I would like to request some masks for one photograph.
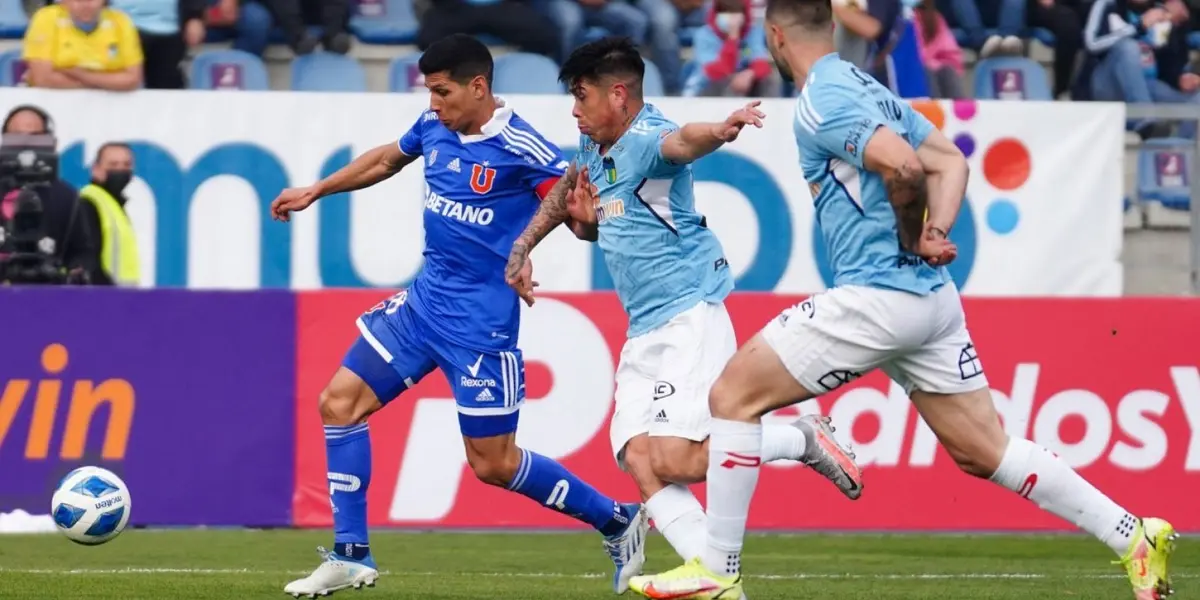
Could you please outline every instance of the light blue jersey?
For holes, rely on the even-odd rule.
[[[876,129],[886,126],[905,139],[914,148],[918,147],[933,130],[933,124],[873,78],[833,53],[823,57],[814,64],[804,84],[796,107],[793,127],[799,150],[802,170],[814,199],[816,218],[829,251],[835,286],[856,285],[897,290],[925,296],[951,280],[943,267],[935,268],[900,246],[896,219],[882,176],[864,168],[864,150]]]
[[[577,168],[588,167],[591,182],[599,189],[600,205],[597,209],[599,228],[599,243],[619,297],[629,318],[629,337],[637,336],[663,325],[676,315],[704,301],[714,303],[722,302],[733,288],[732,277],[720,243],[695,208],[691,166],[673,164],[661,155],[663,138],[679,128],[650,104],[646,104],[623,136],[605,154],[588,136],[581,136]]]

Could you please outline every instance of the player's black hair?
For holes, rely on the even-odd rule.
[[[493,58],[486,45],[474,37],[464,34],[454,34],[435,41],[425,50],[418,62],[418,67],[421,73],[426,76],[437,73],[448,73],[449,78],[458,83],[465,84],[476,77],[483,76],[490,87],[493,79]]]
[[[832,21],[832,7],[831,0],[768,0],[766,10],[766,19],[783,27],[795,25],[811,31],[827,30]]]
[[[623,81],[635,95],[640,97],[645,69],[645,64],[637,48],[630,39],[622,37],[608,37],[585,44],[575,49],[561,67],[558,78],[572,91],[582,82],[597,83],[604,79],[613,78]]]

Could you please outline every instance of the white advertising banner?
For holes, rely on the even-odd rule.
[[[269,220],[266,208],[282,187],[311,184],[371,147],[398,139],[427,105],[426,95],[143,91],[130,94],[0,89],[4,107],[30,102],[48,109],[57,124],[63,178],[77,185],[85,184],[96,149],[106,141],[128,141],[134,146],[136,179],[129,189],[129,210],[138,234],[144,285],[204,288],[299,288],[403,286],[421,269],[423,190],[420,162],[375,188],[324,200],[286,225]],[[1094,103],[968,102],[921,103],[920,108],[968,155],[972,170],[967,201],[952,235],[961,251],[951,270],[964,293],[983,296],[1113,296],[1121,294],[1123,105]],[[741,290],[807,293],[823,290],[830,277],[815,228],[809,190],[801,175],[792,130],[792,101],[766,100],[767,127],[747,130],[741,139],[695,165],[697,204],[722,242]],[[563,231],[556,231],[533,255],[542,289],[553,291],[608,289],[611,284],[595,249]],[[578,140],[569,97],[509,97],[517,112],[572,156]],[[666,99],[657,105],[676,122],[719,120],[740,104],[737,100]]]

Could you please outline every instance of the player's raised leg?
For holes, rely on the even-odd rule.
[[[519,350],[480,353],[475,351],[447,345],[441,348],[441,365],[454,389],[468,462],[474,473],[481,481],[525,496],[545,507],[589,524],[604,536],[604,545],[615,567],[613,586],[619,591],[624,591],[629,578],[639,573],[644,563],[644,544],[649,522],[639,503],[619,503],[600,492],[553,459],[517,446],[515,439],[520,409],[523,404],[525,391],[523,357]]]
[[[367,496],[371,475],[371,449],[367,418],[428,373],[434,366],[420,342],[406,335],[405,323],[395,311],[403,303],[404,295],[402,291],[390,301],[381,304],[357,320],[361,335],[346,353],[343,363],[319,397],[319,404],[327,450],[328,479],[335,531],[333,551],[318,548],[323,561],[309,576],[289,583],[284,591],[295,596],[327,595],[342,589],[374,585],[379,574],[369,543],[367,520]],[[389,327],[388,316],[396,318]]]

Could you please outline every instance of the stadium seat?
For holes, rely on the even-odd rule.
[[[391,62],[389,69],[389,92],[405,93],[415,91],[424,92],[423,81],[423,76],[418,69],[418,62],[421,56],[420,52],[398,57]]]
[[[21,58],[21,50],[13,50],[4,53],[0,53],[0,87],[15,87],[21,85],[26,68],[24,62]]]
[[[503,94],[565,94],[565,88],[558,80],[558,65],[547,57],[535,54],[517,52],[496,56],[493,88],[496,93]]]
[[[1053,47],[1055,40],[1053,33],[1046,29],[1042,28],[1034,28],[1028,32],[1028,37],[1036,40],[1048,47]]]
[[[414,13],[411,0],[356,0],[354,14],[351,18],[349,27],[358,39],[365,43],[374,44],[410,44],[414,42],[418,28],[418,22]]]
[[[292,82],[291,89],[295,91],[358,92],[367,92],[366,74],[362,66],[354,59],[346,56],[324,52],[314,52],[314,53],[298,57],[292,63]]]
[[[25,30],[28,24],[28,16],[23,9],[22,4],[19,0],[0,0],[0,38],[9,39],[21,39],[24,35]]]
[[[1200,32],[1192,31],[1187,36],[1187,40],[1189,48],[1193,50],[1200,49]]]
[[[1053,100],[1049,86],[1047,73],[1041,65],[1030,59],[1022,57],[997,57],[982,60],[976,63],[974,75],[975,85],[975,98],[980,99],[1011,100]]]
[[[264,91],[270,89],[268,73],[266,67],[260,58],[248,53],[236,50],[204,51],[194,57],[190,69],[190,90],[241,90]]]
[[[1189,166],[1194,158],[1195,140],[1181,138],[1155,138],[1146,140],[1138,151],[1137,168],[1137,198],[1139,202],[1155,201],[1161,203],[1163,207],[1178,210],[1188,210],[1190,206],[1190,177]]]
[[[645,72],[643,82],[643,94],[647,97],[660,97],[666,95],[661,74],[657,66],[650,60],[644,58]]]

